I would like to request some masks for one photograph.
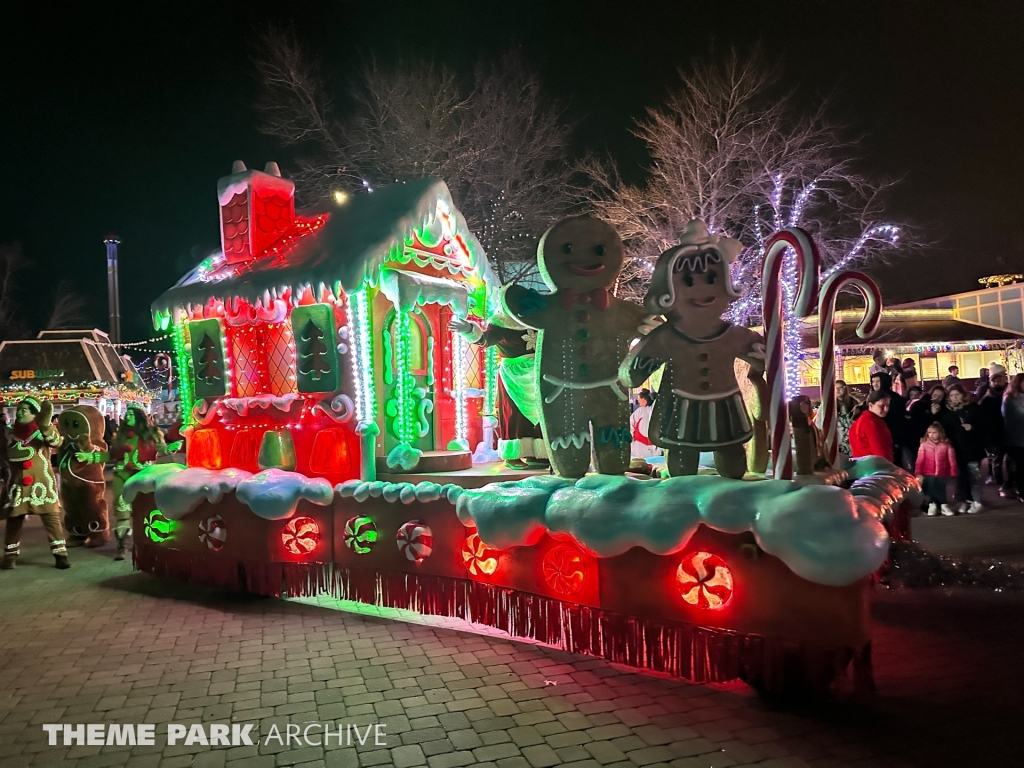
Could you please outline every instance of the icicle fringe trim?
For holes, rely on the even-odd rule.
[[[158,577],[182,580],[223,589],[279,597],[308,597],[327,593],[338,599],[461,619],[502,630],[515,637],[529,638],[575,653],[597,656],[622,664],[669,674],[699,683],[725,682],[740,679],[758,689],[777,693],[823,695],[836,680],[846,677],[852,667],[854,689],[872,691],[870,643],[860,648],[825,648],[791,640],[764,637],[676,622],[654,620],[605,611],[493,585],[448,577],[346,568],[328,563],[261,563],[138,544],[134,554],[135,568]]]

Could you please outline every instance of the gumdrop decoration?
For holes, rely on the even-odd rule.
[[[721,608],[729,602],[733,593],[733,581],[731,573],[725,563],[719,556],[707,552],[699,551],[687,554],[679,565],[677,572],[677,582],[681,590],[681,596],[688,603],[702,609],[714,609]]]
[[[400,552],[409,560],[416,563],[422,563],[432,552],[432,533],[430,527],[419,521],[411,521],[404,524],[399,528],[397,536],[397,545]]]
[[[462,560],[468,572],[473,576],[486,575],[492,575],[496,570],[498,563],[498,551],[486,546],[475,531],[467,536],[463,543],[461,551]]]
[[[566,544],[560,544],[549,550],[544,556],[542,563],[542,570],[545,581],[550,589],[558,595],[571,595],[581,591],[586,579],[586,568],[582,552],[577,547]]]
[[[221,551],[224,547],[226,543],[227,533],[227,528],[223,519],[219,514],[208,517],[199,524],[199,539],[211,550],[215,552]]]
[[[161,542],[170,539],[173,535],[174,522],[166,518],[160,510],[153,510],[146,517],[144,521],[143,531],[145,536],[152,541],[157,542]]]
[[[320,531],[318,523],[310,517],[299,517],[291,520],[287,523],[282,532],[282,543],[287,552],[296,555],[305,555],[311,553],[318,547],[320,540]]]
[[[351,518],[346,522],[344,530],[344,542],[347,547],[357,554],[365,554],[370,552],[378,540],[378,530],[372,519],[366,516],[357,516]]]

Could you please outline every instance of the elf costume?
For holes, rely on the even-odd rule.
[[[161,431],[150,423],[145,412],[138,407],[129,407],[121,424],[113,439],[108,458],[114,461],[113,494],[116,512],[116,522],[114,531],[117,542],[116,560],[124,560],[126,553],[126,541],[131,532],[131,505],[123,499],[122,492],[126,482],[144,468],[154,463],[159,455],[172,453],[181,447],[181,441],[166,445]],[[98,454],[95,460],[104,461],[108,460],[107,454]]]
[[[15,567],[20,551],[20,537],[26,514],[38,514],[49,536],[56,567],[63,569],[70,567],[67,557],[66,544],[60,518],[60,507],[56,480],[51,462],[52,453],[62,442],[61,436],[51,423],[53,411],[52,403],[26,396],[17,406],[16,420],[8,438],[7,452],[13,474],[6,506],[0,514],[6,521],[4,556],[0,568],[9,569]]]

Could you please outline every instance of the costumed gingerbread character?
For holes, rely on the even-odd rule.
[[[507,315],[500,313],[489,319],[483,328],[468,320],[454,319],[449,326],[470,343],[485,347],[495,346],[502,356],[498,367],[497,392],[498,426],[498,453],[509,467],[535,466],[547,466],[547,455],[542,436],[536,390],[536,358],[535,351],[537,332],[522,325]]]
[[[116,510],[115,536],[117,541],[116,560],[124,560],[127,548],[126,541],[131,532],[131,505],[123,499],[122,492],[126,481],[146,467],[154,463],[158,456],[172,453],[181,447],[180,441],[166,446],[161,430],[151,424],[146,413],[140,408],[131,405],[127,410],[110,447],[110,458],[115,462],[113,484],[113,494]],[[104,462],[108,457],[102,456]]]
[[[622,474],[629,465],[631,440],[628,395],[618,379],[618,368],[647,313],[642,307],[616,298],[609,293],[623,266],[623,247],[618,234],[607,224],[586,215],[562,220],[545,233],[538,247],[538,265],[544,281],[553,291],[546,295],[517,285],[508,286],[502,293],[503,309],[517,321],[539,331],[537,343],[537,389],[540,394],[541,426],[554,473],[566,477],[582,477],[589,470],[592,446],[598,473]]]
[[[667,466],[671,476],[697,474],[700,451],[714,451],[717,471],[724,477],[742,478],[748,462],[744,446],[754,432],[734,371],[736,358],[749,362],[751,378],[762,376],[764,368],[764,344],[760,336],[751,330],[735,326],[721,318],[731,301],[737,297],[728,266],[744,248],[737,240],[710,234],[702,221],[689,221],[678,245],[663,253],[657,260],[645,303],[649,311],[665,314],[666,322],[652,331],[635,346],[621,367],[622,378],[635,387],[664,364],[664,370],[649,429],[650,442],[667,450]]]
[[[58,428],[63,439],[59,455],[62,500],[65,513],[65,525],[71,545],[82,544],[88,547],[97,547],[107,542],[110,536],[103,460],[108,449],[104,439],[105,421],[99,410],[89,404],[63,410],[58,417]]]
[[[52,453],[61,443],[61,437],[52,424],[53,406],[49,401],[39,401],[32,397],[26,397],[17,405],[15,422],[9,436],[7,450],[13,476],[8,494],[8,503],[2,514],[6,518],[5,551],[0,568],[9,569],[15,567],[20,551],[20,538],[26,514],[38,514],[48,535],[57,568],[64,569],[71,567],[67,557],[66,544],[60,518],[60,509],[56,479],[51,462]]]

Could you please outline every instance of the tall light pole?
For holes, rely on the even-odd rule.
[[[116,236],[110,235],[105,240],[107,260],[109,323],[109,334],[111,342],[116,344],[121,342],[121,329],[118,272],[118,246],[120,242]]]

